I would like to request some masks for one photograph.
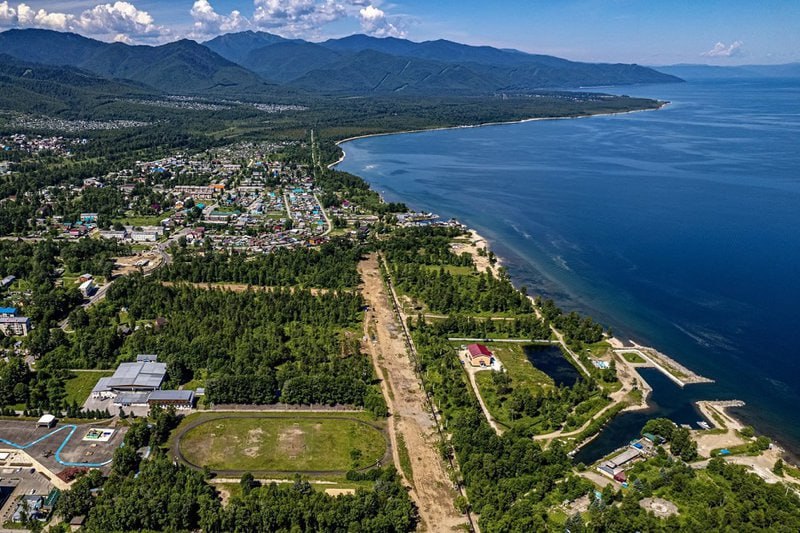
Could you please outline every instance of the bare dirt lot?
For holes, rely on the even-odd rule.
[[[451,481],[437,450],[436,428],[425,402],[425,397],[408,356],[402,336],[383,284],[376,256],[372,254],[358,266],[363,280],[363,295],[370,308],[367,314],[365,330],[365,350],[372,355],[378,375],[384,379],[382,384],[391,415],[389,423],[394,459],[399,471],[403,472],[396,444],[398,434],[402,435],[410,458],[413,481],[413,487],[410,494],[418,506],[423,528],[429,531],[446,531],[466,525],[466,518],[455,509],[453,501],[456,495]],[[411,485],[410,480],[406,479],[406,484]]]
[[[144,252],[144,253],[131,256],[126,256],[117,258],[113,274],[114,276],[131,274],[141,271],[148,272],[160,266],[162,260],[160,256],[153,252]]]

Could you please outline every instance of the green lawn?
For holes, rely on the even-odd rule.
[[[237,413],[224,415],[233,418],[219,418],[219,412],[212,415],[203,414],[208,420],[186,432],[181,439],[180,448],[185,458],[193,464],[207,466],[213,470],[281,471],[294,472],[319,471],[344,471],[373,465],[384,456],[387,446],[383,432],[365,422],[365,417],[354,415],[288,413],[287,415]],[[197,417],[189,416],[182,425],[190,424]]]
[[[463,275],[467,276],[477,274],[473,266],[464,266],[442,265],[426,265],[423,267],[428,270],[438,272],[441,268],[453,275]]]
[[[639,354],[632,352],[624,352],[622,355],[626,361],[630,363],[639,364],[647,363]]]
[[[107,377],[112,375],[113,371],[91,372],[87,372],[75,371],[74,377],[65,382],[66,396],[66,401],[71,404],[73,401],[81,405],[85,402],[94,387],[101,377]]]
[[[496,421],[505,426],[510,427],[513,423],[508,415],[508,411],[503,408],[501,401],[496,392],[495,386],[492,381],[492,371],[483,371],[475,373],[475,379],[482,398],[488,410]]]
[[[523,385],[529,387],[535,391],[541,392],[545,388],[554,387],[554,382],[547,374],[536,368],[529,362],[523,350],[525,345],[518,343],[487,343],[486,345],[500,361],[507,370],[512,380],[512,387]]]

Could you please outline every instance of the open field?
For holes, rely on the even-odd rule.
[[[379,462],[384,463],[388,448],[386,438],[380,426],[357,414],[344,415],[311,413],[266,413],[219,412],[189,415],[176,431],[172,446],[177,456],[192,466],[199,467],[208,466],[211,470],[221,473],[237,472],[274,473],[302,472],[316,474],[343,472],[354,468],[358,469],[371,467]]]
[[[623,352],[622,355],[626,361],[630,363],[637,364],[646,364],[647,362],[641,356],[634,352]]]
[[[512,382],[515,387],[520,385],[531,388],[533,392],[540,392],[544,389],[555,386],[552,378],[542,371],[534,367],[527,358],[523,350],[525,344],[507,343],[486,343],[486,345],[499,360],[507,370]]]
[[[74,377],[65,382],[66,396],[66,401],[71,404],[75,402],[79,405],[83,405],[94,387],[101,377],[107,377],[112,375],[113,371],[92,371],[88,372],[74,371]]]

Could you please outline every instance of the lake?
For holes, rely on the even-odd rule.
[[[627,87],[616,92],[668,100],[672,103],[662,110],[603,117],[543,121],[366,138],[343,144],[347,157],[338,167],[363,177],[389,201],[404,201],[413,208],[456,218],[487,237],[517,284],[556,300],[562,308],[584,312],[613,328],[615,335],[655,347],[717,383],[686,387],[692,399],[741,399],[748,405],[736,413],[794,451],[800,451],[800,350],[794,337],[800,328],[796,310],[800,289],[800,80],[714,80],[655,86]],[[638,432],[639,415],[617,417],[602,438]],[[663,394],[683,398],[676,386],[665,386]],[[670,411],[656,408],[648,415],[657,416]]]

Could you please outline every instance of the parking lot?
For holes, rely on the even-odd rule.
[[[53,488],[52,484],[40,473],[31,467],[10,466],[4,467],[0,466],[0,487],[13,487],[13,492],[0,508],[0,532],[13,531],[17,532],[20,530],[11,530],[3,528],[2,525],[11,519],[17,505],[17,499],[23,495],[39,495],[46,497]],[[14,459],[5,461],[6,465],[19,460],[16,456]]]
[[[83,438],[91,428],[106,427],[102,424],[90,423],[76,425],[60,423],[51,428],[39,427],[33,421],[2,420],[0,424],[0,438],[25,447],[30,443],[36,442],[23,450],[33,459],[54,475],[66,468],[66,463],[78,463],[105,468],[102,464],[111,460],[116,449],[121,443],[127,428],[123,427],[116,428],[112,437],[106,442],[84,441]],[[0,443],[0,449],[13,452],[14,448]]]

